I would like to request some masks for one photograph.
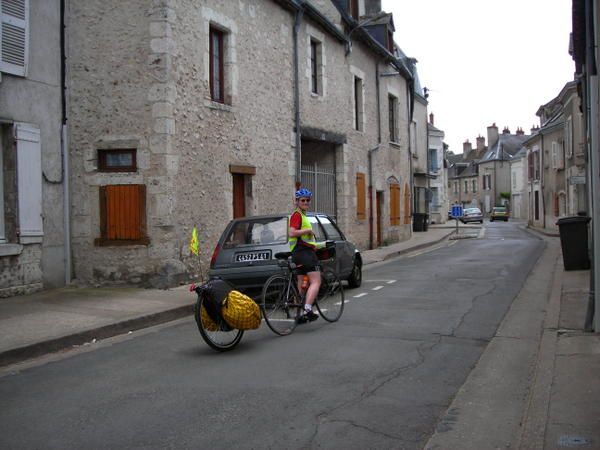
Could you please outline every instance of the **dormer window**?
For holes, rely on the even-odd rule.
[[[387,33],[388,38],[387,41],[387,48],[389,52],[393,54],[394,52],[394,47],[393,32],[392,30],[388,28]]]

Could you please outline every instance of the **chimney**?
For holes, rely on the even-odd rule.
[[[382,10],[381,4],[381,0],[365,0],[365,15],[368,16],[372,16],[377,14],[381,12]]]
[[[535,125],[533,125],[530,130],[530,132],[532,135],[537,133],[539,131],[539,127]]]
[[[516,133],[518,135],[524,135],[524,130],[520,127],[518,127]]]
[[[480,151],[484,149],[485,145],[485,138],[480,135],[476,138],[476,147],[477,151]]]
[[[429,117],[429,121],[431,125],[434,125],[434,114],[432,113],[430,113]]]
[[[510,134],[510,131],[508,127],[506,126],[505,126],[502,132],[504,134]]]
[[[472,151],[472,145],[469,141],[468,138],[463,144],[463,159],[466,159],[471,151]]]
[[[497,142],[499,137],[498,130],[498,129],[495,123],[491,124],[493,125],[487,127],[487,137],[488,145],[489,147],[493,147]]]

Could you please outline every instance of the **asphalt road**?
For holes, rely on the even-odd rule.
[[[483,238],[451,241],[432,249],[369,266],[361,288],[346,291],[348,303],[341,321],[333,325],[320,321],[298,327],[292,336],[277,337],[263,325],[259,331],[248,332],[234,352],[219,354],[205,346],[191,318],[103,342],[80,351],[72,351],[20,371],[0,374],[0,448],[90,449],[151,448],[189,448],[284,449],[327,448],[352,449],[382,448],[421,449],[482,353],[541,252],[545,244],[513,223],[486,223]]]

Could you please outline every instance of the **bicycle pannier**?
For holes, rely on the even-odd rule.
[[[221,310],[221,314],[227,323],[233,328],[243,330],[255,329],[259,327],[261,322],[261,316],[260,307],[249,297],[238,291],[232,290],[228,295],[223,302]]]

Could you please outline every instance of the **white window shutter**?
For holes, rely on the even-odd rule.
[[[20,76],[26,76],[27,72],[27,67],[29,47],[29,0],[0,0],[0,71]]]
[[[23,244],[42,242],[43,232],[42,207],[42,184],[41,153],[40,130],[33,125],[19,123],[15,125],[17,164],[17,184],[19,231],[19,242]]]

